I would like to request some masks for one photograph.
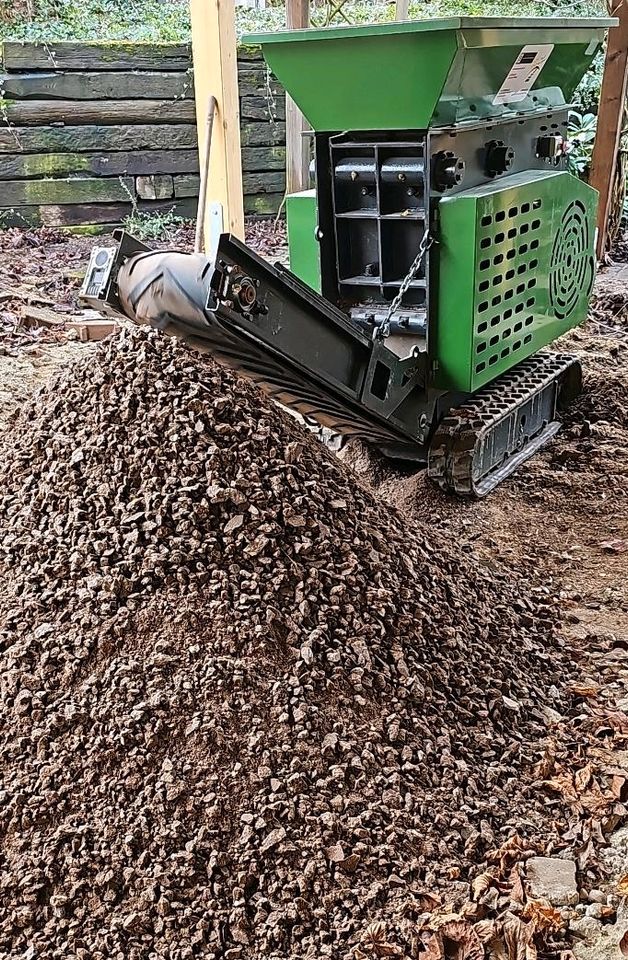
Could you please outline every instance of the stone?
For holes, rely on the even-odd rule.
[[[576,866],[573,861],[559,858],[538,857],[528,859],[526,875],[531,896],[537,899],[546,899],[554,906],[570,906],[579,903],[579,895],[576,880]]]

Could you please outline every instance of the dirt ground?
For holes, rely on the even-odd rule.
[[[358,444],[349,445],[340,454],[372,489],[407,515],[409,523],[419,516],[458,542],[463,553],[479,557],[500,570],[527,574],[531,590],[544,590],[561,599],[565,637],[577,640],[583,653],[583,688],[592,688],[601,701],[628,711],[628,265],[616,264],[604,269],[598,276],[590,318],[584,326],[562,338],[561,350],[579,355],[584,369],[584,393],[565,415],[563,428],[555,440],[483,502],[460,502],[444,495],[428,483],[424,473],[398,469]],[[0,422],[10,426],[11,416],[28,395],[58,370],[94,349],[94,344],[80,342],[62,328],[23,327],[22,317],[30,304],[51,310],[64,320],[81,314],[75,299],[91,245],[108,239],[69,238],[50,232],[27,234],[9,230],[0,236]],[[593,939],[584,937],[575,954],[584,959],[619,956],[618,939],[628,928],[619,914],[615,940],[606,926]],[[285,236],[252,226],[248,237],[262,255],[275,259],[285,256]],[[624,837],[608,867],[609,889],[628,870],[628,843]],[[190,237],[185,232],[172,238],[172,245],[189,249]]]

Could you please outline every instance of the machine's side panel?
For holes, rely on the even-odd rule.
[[[321,293],[321,274],[319,245],[316,239],[317,219],[316,190],[312,189],[286,196],[286,215],[289,251],[290,269],[300,279],[317,292]]]
[[[476,206],[474,198],[459,194],[453,197],[441,200],[439,206],[439,243],[437,249],[437,262],[438,284],[436,337],[432,334],[432,354],[436,383],[467,393],[471,391],[469,360],[472,349],[473,328],[470,318],[473,306],[476,247],[475,225],[476,221]]]
[[[594,235],[596,192],[566,172],[527,172],[442,199],[440,206],[441,241],[437,322],[436,382],[439,387],[473,392],[552,341],[585,318],[594,275]],[[456,285],[464,292],[455,294]]]

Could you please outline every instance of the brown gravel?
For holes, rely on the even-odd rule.
[[[383,928],[394,956],[408,955],[428,893],[471,878],[516,831],[525,850],[567,826],[567,810],[534,788],[531,766],[547,756],[546,727],[567,710],[573,667],[557,636],[547,593],[461,553],[458,544],[382,505],[309,435],[236,376],[165,338],[138,330],[115,338],[56,380],[27,406],[3,438],[0,468],[1,559],[12,585],[0,647],[0,956],[88,960],[207,957],[348,957],[359,940],[364,955],[381,956]]]

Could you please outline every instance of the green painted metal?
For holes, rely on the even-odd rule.
[[[610,18],[589,19],[539,18],[512,19],[490,18],[453,18],[349,27],[329,28],[249,35],[246,42],[260,44],[268,64],[317,131],[358,130],[414,130],[466,120],[506,117],[557,107],[569,102],[575,89],[601,45],[607,28],[618,22]],[[525,45],[554,45],[527,96],[518,102],[494,103],[495,98]]]
[[[290,268],[293,273],[317,292],[321,292],[320,249],[315,237],[317,222],[316,194],[315,189],[287,195],[286,200],[286,213]]]
[[[594,232],[597,192],[567,172],[529,171],[440,200],[440,234],[434,358],[436,362],[435,387],[471,393],[584,320],[594,276]]]

